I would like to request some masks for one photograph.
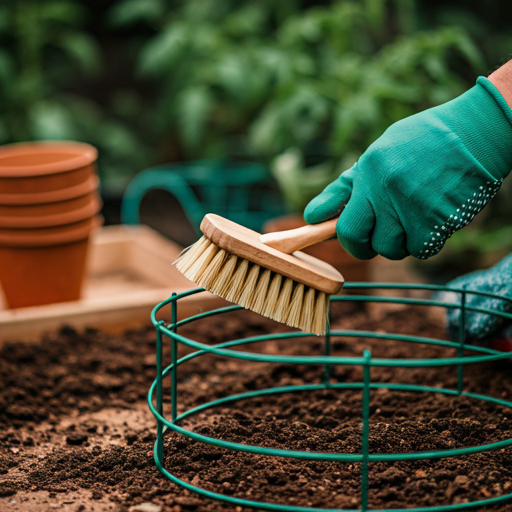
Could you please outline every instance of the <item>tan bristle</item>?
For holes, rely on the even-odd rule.
[[[328,320],[329,296],[288,278],[283,280],[282,276],[249,261],[228,253],[203,236],[175,261],[174,265],[189,279],[208,290],[235,303],[275,320],[317,335],[325,335]]]
[[[199,256],[192,266],[185,272],[183,272],[186,277],[192,281],[197,283],[197,278],[203,274],[208,267],[211,261],[214,259],[215,255],[219,252],[219,248],[215,244],[211,243],[205,248],[203,253]],[[186,265],[188,258],[184,258],[180,262],[178,267],[179,271],[181,265]]]
[[[215,255],[209,264],[203,271],[202,273],[197,275],[195,282],[199,285],[208,290],[210,290],[213,283],[217,277],[227,257],[226,250],[220,249]]]
[[[315,308],[315,289],[306,286],[303,301],[303,305],[299,325],[300,329],[306,332],[311,332],[312,325],[314,312]]]
[[[280,287],[281,289],[282,276],[279,274],[274,274],[269,287],[263,310],[261,314],[269,318],[274,318],[275,307],[279,297]]]
[[[291,278],[287,278],[284,283],[278,298],[274,306],[272,318],[277,321],[282,323],[286,323],[289,314],[290,308],[290,302],[292,294],[294,282]]]
[[[258,265],[254,265],[250,269],[244,284],[242,293],[238,302],[243,308],[248,308],[250,303],[252,303],[254,291],[257,283],[260,270],[261,267]]]
[[[302,306],[303,302],[304,290],[305,286],[301,283],[297,283],[295,287],[291,301],[289,314],[286,323],[293,327],[299,327],[301,319]]]
[[[229,255],[229,256],[220,270],[217,277],[211,286],[212,292],[223,297],[226,295],[231,286],[231,282],[233,277],[238,259],[236,255]]]
[[[203,236],[196,242],[185,252],[178,257],[173,263],[179,270],[183,273],[187,272],[197,259],[211,243],[207,238]]]
[[[328,313],[329,299],[327,295],[323,292],[319,292],[316,301],[313,319],[310,331],[311,332],[317,335],[322,335],[326,333],[326,328],[328,320]]]
[[[253,293],[253,301],[248,307],[252,310],[258,313],[262,313],[263,309],[264,309],[271,276],[271,270],[265,269],[262,274],[261,274],[255,289]]]
[[[229,301],[235,303],[239,303],[240,296],[243,290],[245,279],[249,265],[249,260],[241,259],[240,263],[233,276],[230,287],[227,291],[225,298]]]
[[[177,268],[179,270],[184,273],[195,263],[197,259],[204,250],[199,251],[199,247],[205,243],[205,241],[210,242],[203,236],[197,241],[188,249],[183,251],[173,263]],[[209,244],[206,242],[206,246]]]

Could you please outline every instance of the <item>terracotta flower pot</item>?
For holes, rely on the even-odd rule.
[[[97,150],[93,146],[83,143],[63,141],[46,141],[40,142],[20,143],[0,146],[0,194],[19,194],[49,192],[64,189],[82,184],[96,173]]]
[[[85,181],[71,187],[45,192],[23,193],[0,193],[0,204],[5,205],[27,205],[58,202],[67,200],[82,196],[91,192],[97,189],[99,185],[99,180],[97,176],[91,176]]]
[[[0,228],[31,228],[55,226],[69,224],[89,218],[95,215],[101,209],[102,203],[96,192],[92,192],[83,196],[65,201],[28,205],[0,205]]]
[[[301,250],[302,251],[322,260],[336,268],[344,277],[346,281],[358,282],[359,281],[369,281],[370,266],[368,261],[362,261],[353,257],[342,248],[337,240],[329,240]],[[265,223],[263,227],[263,232],[266,233],[294,229],[306,225],[306,223],[299,215],[287,215],[270,220]]]
[[[79,299],[83,280],[90,232],[102,223],[101,217],[97,216],[92,218],[65,226],[48,228],[17,230],[0,229],[0,279],[7,304],[11,308],[17,308],[75,300]]]
[[[16,229],[6,228],[0,228],[0,247],[35,247],[61,244],[82,239],[86,237],[90,231],[98,225],[98,217],[96,216],[81,221],[66,225],[37,228]]]

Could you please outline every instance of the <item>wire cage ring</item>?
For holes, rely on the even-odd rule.
[[[243,351],[238,347],[262,341],[305,337],[311,334],[297,331],[254,336],[211,345],[207,345],[178,334],[179,327],[203,318],[243,309],[239,305],[220,308],[177,321],[178,300],[205,290],[200,288],[177,294],[157,305],[152,311],[151,320],[156,329],[157,341],[157,376],[148,393],[148,404],[157,421],[157,437],[154,447],[154,458],[158,470],[173,482],[202,496],[236,505],[266,510],[288,512],[365,512],[371,510],[375,512],[439,512],[461,510],[498,504],[512,500],[512,493],[468,503],[416,508],[368,509],[369,463],[379,461],[391,462],[436,459],[473,454],[512,446],[512,438],[471,447],[421,452],[399,453],[369,453],[370,414],[370,395],[372,390],[383,388],[398,391],[439,393],[452,396],[463,396],[500,405],[512,409],[512,402],[490,396],[463,391],[464,367],[469,364],[497,361],[512,358],[512,353],[466,344],[466,315],[468,311],[493,315],[512,320],[512,314],[492,309],[479,308],[467,305],[468,293],[512,303],[511,299],[487,293],[430,285],[379,283],[346,283],[345,289],[360,290],[377,289],[382,290],[399,289],[455,292],[460,298],[459,302],[448,303],[425,299],[363,295],[343,295],[331,297],[331,303],[341,301],[371,302],[442,307],[460,310],[458,342],[408,335],[356,330],[328,330],[324,338],[324,354],[315,356],[279,355]],[[182,480],[168,471],[164,464],[164,434],[173,431],[197,441],[232,450],[268,456],[323,461],[361,462],[361,503],[359,509],[332,509],[295,506],[249,500],[206,490]],[[179,425],[181,421],[207,409],[236,402],[240,400],[268,395],[318,390],[323,389],[356,389],[362,391],[362,453],[327,453],[271,448],[232,442],[206,436],[186,429]],[[280,363],[320,365],[324,367],[324,375],[321,383],[268,388],[228,396],[199,405],[177,415],[177,373],[179,365],[205,354],[210,354],[249,361]],[[331,356],[331,340],[332,336],[343,337],[379,338],[434,345],[456,349],[458,356],[428,359],[397,359],[373,358],[369,349],[359,357]],[[415,384],[371,382],[371,368],[376,367],[423,367],[452,366],[457,368],[457,389],[431,387]],[[336,365],[361,366],[363,375],[362,382],[330,382],[331,367]],[[165,418],[163,411],[163,379],[168,376],[171,380],[171,419]],[[162,354],[163,336],[170,338],[172,363],[164,368]],[[156,319],[158,311],[167,304],[171,305],[171,323]],[[195,350],[178,360],[177,355],[178,342]],[[464,355],[468,349],[477,355]]]

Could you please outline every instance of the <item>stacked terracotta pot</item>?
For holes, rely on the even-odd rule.
[[[80,297],[90,234],[94,228],[101,224],[100,217],[101,202],[97,192],[98,180],[96,173],[97,150],[88,144],[73,142],[50,141],[4,145],[0,147],[0,281],[8,307],[15,308],[74,300]]]

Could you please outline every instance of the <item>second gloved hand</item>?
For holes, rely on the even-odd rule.
[[[467,307],[479,308],[484,310],[497,311],[508,313],[512,312],[512,254],[509,254],[498,263],[489,269],[475,271],[457,278],[447,284],[448,287],[459,290],[467,290],[465,303]],[[497,332],[505,325],[512,323],[505,318],[492,314],[486,314],[481,312],[467,311],[465,317],[465,329],[470,341],[475,341],[480,343],[487,338],[488,339]],[[447,318],[448,330],[454,340],[458,339],[459,323],[461,314],[459,308],[449,308],[447,312]],[[433,300],[449,303],[460,304],[461,297],[459,292],[444,291],[434,294]],[[491,294],[497,297],[509,298],[506,300],[468,292],[477,292]]]
[[[338,240],[347,252],[360,259],[368,259],[380,254],[390,259],[401,259],[409,255],[423,259],[436,255],[453,232],[467,225],[496,193],[512,167],[512,112],[498,90],[486,78],[480,77],[476,86],[454,100],[397,122],[372,144],[353,167],[344,173],[307,205],[304,215],[306,222],[314,224],[333,218],[342,212],[337,225]]]

